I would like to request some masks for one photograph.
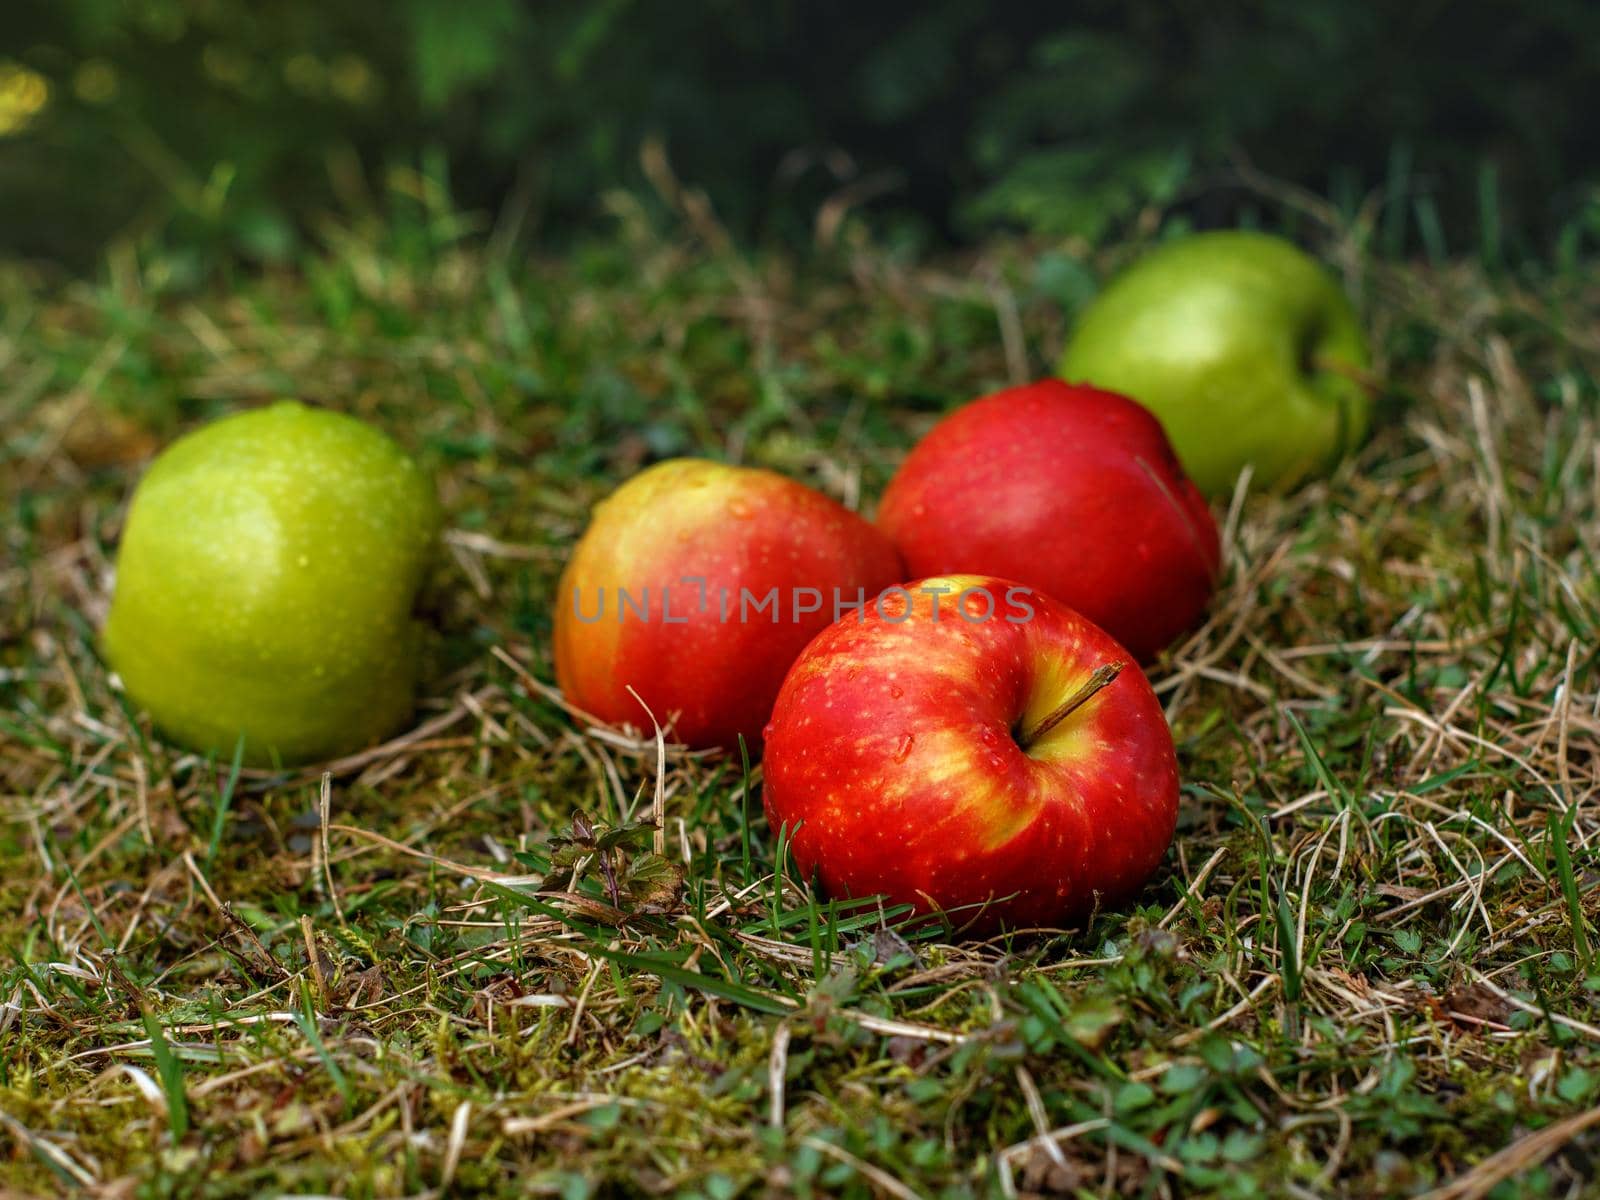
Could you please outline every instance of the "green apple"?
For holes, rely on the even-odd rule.
[[[1365,437],[1372,399],[1362,379],[1369,361],[1365,338],[1352,308],[1335,279],[1316,261],[1283,239],[1253,232],[1214,232],[1174,240],[1149,254],[1115,279],[1084,312],[1059,364],[1061,377],[1130,395],[1160,419],[1189,476],[1209,495],[1227,494],[1247,463],[1256,487],[1280,490],[1330,468]]]
[[[431,480],[389,437],[354,418],[286,401],[218,421],[179,440],[158,457],[133,494],[118,555],[115,592],[103,636],[104,652],[130,695],[174,741],[202,752],[231,755],[243,735],[246,761],[257,765],[314,761],[365,746],[397,730],[412,713],[421,627],[412,618],[416,595],[442,521]]]

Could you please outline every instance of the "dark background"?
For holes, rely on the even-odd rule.
[[[607,192],[623,187],[659,205],[678,181],[704,192],[717,219],[738,239],[772,242],[811,238],[820,212],[864,211],[884,236],[916,244],[970,240],[998,227],[1089,241],[1113,235],[1151,208],[1177,208],[1201,225],[1254,219],[1263,176],[1316,192],[1348,220],[1368,215],[1375,249],[1391,254],[1578,255],[1600,241],[1600,4],[1579,0],[1383,3],[1118,0],[1065,5],[843,0],[699,0],[10,0],[0,41],[0,249],[91,267],[112,243],[156,240],[267,261],[291,256],[327,215],[381,210],[397,193],[425,191],[545,246],[605,226]]]

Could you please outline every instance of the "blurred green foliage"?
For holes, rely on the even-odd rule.
[[[1504,254],[1600,238],[1600,6],[1585,0],[1428,0],[1412,5],[1358,5],[1339,0],[1130,0],[1067,5],[738,0],[12,0],[0,41],[0,221],[9,249],[90,262],[115,237],[150,234],[269,261],[288,253],[319,212],[360,210],[378,173],[432,155],[426,177],[517,230],[554,238],[599,217],[605,190],[624,185],[671,197],[679,180],[705,191],[718,218],[742,237],[807,237],[818,217],[865,204],[916,236],[969,236],[997,223],[1094,240],[1151,206],[1184,205],[1202,222],[1249,219],[1239,165],[1331,196],[1349,214],[1374,197],[1384,250]]]

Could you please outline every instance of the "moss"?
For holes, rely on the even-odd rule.
[[[680,899],[618,921],[592,871],[571,886],[581,901],[535,900],[482,880],[539,873],[578,809],[606,828],[636,817],[655,783],[655,751],[590,736],[551,700],[547,597],[588,504],[647,460],[672,453],[729,454],[871,497],[936,410],[1009,381],[986,278],[1012,291],[1030,370],[1053,361],[1062,317],[1033,280],[1037,246],[998,241],[973,261],[894,262],[867,244],[808,266],[708,249],[674,231],[510,269],[465,250],[447,259],[376,231],[281,274],[165,293],[157,270],[132,297],[10,269],[0,391],[22,399],[0,436],[0,538],[0,1141],[7,1186],[45,1194],[85,1180],[149,1195],[408,1194],[449,1184],[458,1194],[868,1195],[896,1178],[920,1195],[988,1195],[1007,1177],[1021,1190],[1175,1187],[1189,1194],[1405,1194],[1452,1177],[1596,1099],[1595,994],[1588,982],[1596,821],[1596,371],[1594,275],[1491,279],[1470,266],[1364,265],[1386,394],[1375,439],[1333,478],[1286,498],[1244,501],[1211,624],[1153,676],[1173,719],[1187,783],[1178,846],[1137,907],[1056,937],[948,946],[926,931],[874,940],[871,908],[834,914],[773,872],[773,839],[758,818],[746,875],[736,767],[714,757],[671,757],[666,778],[669,858],[690,856]],[[108,549],[140,457],[198,420],[289,391],[385,426],[438,473],[453,549],[435,575],[426,737],[339,768],[323,864],[316,774],[246,773],[211,847],[225,765],[198,762],[165,745],[119,699],[94,651]],[[1576,1130],[1528,1177],[1529,1186],[1565,1194],[1597,1135]],[[319,297],[336,283],[348,318],[329,328]],[[160,1021],[170,1062],[152,1053],[141,1005]],[[1569,894],[1552,838],[1571,841]],[[781,1129],[773,1127],[772,1072],[782,1076]],[[190,1128],[174,1139],[176,1090]]]

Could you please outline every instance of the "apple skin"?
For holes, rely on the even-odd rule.
[[[857,898],[878,895],[926,913],[942,910],[971,931],[1059,926],[1131,897],[1159,866],[1175,832],[1179,782],[1173,741],[1157,697],[1124,648],[1078,613],[1037,592],[1024,597],[1033,617],[1013,623],[1023,608],[1006,604],[1014,582],[985,576],[948,576],[904,585],[910,600],[892,591],[859,621],[848,615],[810,643],[784,681],[766,737],[764,804],[772,830],[788,827],[794,862],[803,877],[818,879],[828,895]],[[1121,662],[1125,669],[1025,751],[1015,733],[1033,729],[1103,667]],[[985,588],[995,603],[990,620],[972,623],[957,608],[959,592]],[[966,614],[981,615],[986,602],[975,593],[966,599]],[[950,589],[936,598],[926,588]]]
[[[1256,488],[1284,491],[1309,477],[1326,472],[1364,439],[1370,419],[1371,395],[1360,379],[1370,365],[1367,344],[1356,315],[1338,283],[1319,262],[1283,239],[1259,233],[1230,231],[1193,235],[1162,245],[1117,277],[1082,315],[1058,365],[1060,376],[1129,394],[1157,414],[1191,478],[1210,496],[1226,495],[1247,463]]]
[[[869,600],[904,576],[898,554],[881,532],[842,505],[798,482],[768,470],[730,466],[700,459],[676,459],[656,464],[632,478],[599,505],[559,580],[554,628],[554,654],[558,683],[570,704],[606,722],[652,730],[641,700],[677,741],[698,748],[736,748],[740,733],[755,752],[783,676],[806,643],[833,619],[834,588],[849,603],[861,592]],[[772,588],[778,589],[779,620],[751,608],[740,620],[740,588],[748,589],[757,602]],[[618,587],[637,597],[648,589],[650,620],[621,608]],[[797,588],[815,588],[823,594],[819,611],[795,615]],[[661,611],[662,588],[669,588],[670,614]],[[722,620],[722,596],[731,616]]]
[[[888,485],[877,520],[899,549],[911,575],[972,571],[1008,578],[1035,588],[1078,610],[1147,661],[1198,621],[1212,594],[1220,563],[1219,533],[1204,499],[1183,473],[1157,420],[1123,395],[1046,380],[983,397],[947,416],[916,446]]]
[[[412,712],[421,629],[411,617],[416,594],[440,532],[440,511],[430,478],[389,437],[355,418],[286,401],[219,420],[177,441],[156,459],[134,492],[118,553],[115,592],[102,637],[103,651],[129,694],[176,743],[229,758],[244,734],[244,761],[257,766],[321,760],[371,744],[398,729]]]

